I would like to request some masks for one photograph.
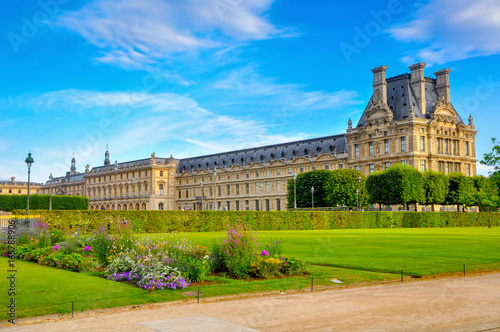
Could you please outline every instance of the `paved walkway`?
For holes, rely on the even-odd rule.
[[[32,325],[9,327],[6,331],[142,331],[146,332],[159,331],[250,331],[254,330],[267,331],[441,331],[500,331],[500,272],[476,276],[434,279],[399,283],[345,288],[320,291],[247,298],[229,301],[221,301],[198,304],[164,304],[153,309],[125,309],[115,313],[101,314],[69,320]]]

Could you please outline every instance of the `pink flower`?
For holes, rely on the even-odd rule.
[[[59,250],[60,249],[58,245],[56,245],[51,249],[55,250]]]

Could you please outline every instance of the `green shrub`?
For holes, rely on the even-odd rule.
[[[82,196],[52,195],[52,208],[55,210],[88,210],[88,197]],[[0,195],[0,210],[9,212],[26,208],[27,195]],[[35,194],[30,196],[30,213],[31,215],[33,210],[48,210],[50,205],[50,195],[39,195]]]

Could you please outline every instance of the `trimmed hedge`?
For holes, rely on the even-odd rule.
[[[278,212],[252,211],[136,211],[132,210],[112,211],[50,211],[43,210],[32,212],[40,216],[50,227],[67,230],[78,228],[88,232],[104,226],[109,227],[114,219],[121,218],[133,223],[134,232],[143,233],[224,231],[228,225],[237,222],[245,222],[250,225],[253,230],[309,230],[332,229],[385,228],[455,227],[492,226],[500,226],[500,213],[428,212],[377,212],[309,211],[282,211]],[[22,214],[26,211],[18,210],[15,214]]]
[[[84,196],[52,195],[52,210],[88,210],[88,198]],[[0,210],[9,212],[20,209],[26,209],[27,199],[27,195],[0,195]],[[30,212],[33,210],[48,210],[50,205],[50,195],[30,195]]]

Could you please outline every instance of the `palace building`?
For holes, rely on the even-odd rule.
[[[0,195],[26,195],[28,190],[28,183],[23,181],[15,181],[15,177],[11,177],[11,181],[0,181]],[[43,183],[36,183],[30,182],[30,194],[38,194],[42,192]]]
[[[156,158],[155,153],[145,159],[111,164],[107,150],[104,165],[91,168],[87,165],[84,173],[76,173],[74,157],[70,171],[65,177],[51,178],[44,186],[45,193],[82,194],[89,197],[89,209],[182,210],[266,210],[278,211],[287,209],[287,181],[293,178],[293,174],[317,170],[355,169],[367,175],[377,170],[383,170],[397,163],[408,164],[422,171],[431,170],[447,173],[460,172],[471,177],[476,174],[475,139],[476,131],[471,116],[465,124],[452,105],[450,97],[449,68],[434,72],[436,78],[424,77],[424,63],[418,63],[409,67],[412,72],[385,79],[387,67],[383,66],[373,69],[373,93],[361,117],[355,126],[349,118],[346,134],[342,134],[299,141],[182,159],[168,158]]]

